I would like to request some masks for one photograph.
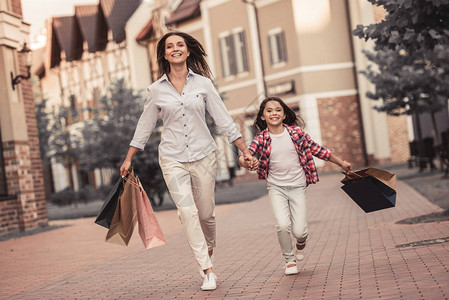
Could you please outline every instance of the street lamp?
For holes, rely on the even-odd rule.
[[[19,84],[22,80],[22,79],[25,80],[29,79],[31,75],[30,70],[32,61],[31,50],[31,49],[27,47],[27,43],[25,41],[22,48],[23,49],[18,50],[18,54],[25,55],[27,72],[27,75],[24,75],[20,74],[14,77],[13,72],[10,72],[12,85],[12,89],[15,90],[15,85]]]

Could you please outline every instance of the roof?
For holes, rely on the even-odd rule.
[[[99,4],[75,6],[75,15],[67,16],[51,17],[49,27],[50,68],[58,66],[61,61],[61,51],[65,52],[65,57],[66,61],[79,60],[82,56],[84,50],[83,45],[85,41],[89,52],[101,51],[105,49],[108,42],[108,31],[111,30],[113,39],[116,43],[120,43],[126,39],[125,28],[127,22],[143,0],[99,0]]]
[[[125,28],[126,23],[140,4],[142,0],[100,0],[100,5],[104,14],[105,19],[109,29],[112,31],[113,38],[116,43],[120,43],[126,39]]]
[[[94,52],[105,49],[107,42],[107,26],[103,16],[102,17],[102,12],[98,4],[92,5],[83,5],[75,6],[75,15],[78,22],[82,37],[87,43],[89,53],[90,52]]]
[[[56,36],[56,40],[62,50],[65,54],[65,60],[70,61],[77,60],[81,58],[83,51],[83,42],[82,38],[75,16],[67,16],[65,17],[60,17],[54,18],[52,24],[54,35]]]
[[[149,21],[136,37],[136,40],[139,41],[147,40],[148,39],[154,34],[153,19],[150,19]]]
[[[169,25],[182,22],[195,17],[200,16],[201,13],[200,8],[200,4],[201,0],[183,0],[181,3],[173,13],[173,15],[167,20],[166,25]]]

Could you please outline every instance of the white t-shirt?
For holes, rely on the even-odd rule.
[[[280,186],[291,186],[306,185],[306,179],[304,171],[300,163],[298,154],[289,134],[285,127],[283,133],[277,135],[270,133],[271,141],[271,148],[272,148],[270,156],[269,170],[267,178],[268,183]]]

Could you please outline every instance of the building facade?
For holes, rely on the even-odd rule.
[[[95,4],[74,6],[75,15],[69,16],[54,16],[47,20],[47,43],[41,63],[45,73],[41,77],[39,82],[42,97],[46,99],[50,109],[56,111],[63,107],[78,112],[67,119],[67,129],[75,136],[82,130],[83,122],[91,118],[90,108],[97,107],[101,98],[107,94],[110,84],[117,80],[124,80],[124,85],[141,91],[145,88],[150,79],[146,49],[135,41],[127,39],[128,35],[136,36],[136,23],[140,31],[149,8],[149,2],[138,0],[100,0]],[[53,190],[57,192],[68,188],[76,191],[85,186],[98,187],[109,182],[112,171],[108,169],[97,169],[92,172],[79,171],[77,161],[69,157],[62,162],[53,160],[51,166]]]
[[[0,140],[0,234],[10,231],[31,229],[48,223],[46,207],[46,201],[43,182],[42,164],[39,149],[39,145],[31,81],[22,79],[18,85],[12,85],[12,79],[19,75],[27,75],[26,63],[23,56],[16,51],[29,41],[29,29],[30,25],[23,20],[21,2],[20,0],[0,0],[0,7]]]
[[[322,0],[314,1],[292,0],[264,0],[254,1],[232,0],[185,0],[179,2],[172,15],[165,23],[168,28],[187,32],[193,35],[204,45],[220,92],[225,95],[225,104],[240,127],[246,141],[250,142],[254,134],[251,128],[259,102],[266,96],[279,96],[305,120],[307,132],[318,142],[330,148],[357,167],[384,163],[405,162],[409,157],[408,141],[409,128],[406,117],[392,119],[375,111],[371,100],[364,96],[370,85],[358,72],[368,64],[361,51],[370,46],[351,35],[352,28],[359,24],[368,24],[376,21],[376,10],[368,1]],[[222,160],[228,165],[233,163],[235,150],[230,147],[223,147]],[[317,165],[323,170],[337,170],[336,166],[317,160]],[[237,175],[245,175],[247,170],[237,170]]]
[[[62,105],[85,107],[95,106],[96,99],[104,95],[113,77],[123,77],[130,87],[143,90],[157,78],[156,44],[162,35],[171,30],[185,31],[198,39],[205,47],[216,84],[226,106],[238,125],[247,143],[251,141],[254,135],[252,124],[259,104],[265,96],[279,96],[305,120],[307,132],[318,142],[330,148],[358,168],[370,165],[404,162],[410,157],[408,142],[414,139],[411,117],[389,117],[374,110],[372,101],[364,96],[371,86],[359,72],[367,67],[367,61],[361,51],[371,46],[350,34],[357,24],[369,24],[381,20],[383,12],[364,0],[315,0],[150,0],[146,1],[100,0],[98,4],[75,6],[75,16],[53,18],[49,23],[49,40],[45,64],[45,77],[41,79],[44,93],[55,106]],[[219,164],[217,180],[225,180],[237,176],[242,181],[256,178],[236,164],[237,149],[218,136],[216,140],[218,146]],[[56,191],[69,186],[77,190],[82,178],[91,177],[90,182],[96,182],[102,171],[98,170],[93,175],[81,176],[74,166],[53,164]],[[320,170],[338,170],[336,166],[316,160]],[[79,117],[80,121],[89,117],[87,112]]]

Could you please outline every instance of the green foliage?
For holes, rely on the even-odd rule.
[[[387,13],[385,19],[379,23],[366,26],[358,25],[352,34],[360,38],[374,41],[374,51],[364,51],[365,55],[374,65],[361,72],[374,84],[375,90],[366,94],[369,98],[383,102],[376,108],[391,115],[396,115],[429,112],[434,113],[446,106],[449,95],[447,84],[449,77],[449,0],[369,0],[374,5],[383,6]]]
[[[139,118],[142,112],[145,99],[133,89],[126,88],[123,80],[119,80],[111,85],[108,95],[103,97],[98,108],[92,110],[94,117],[90,120],[85,122],[82,132],[83,140],[82,146],[78,150],[78,161],[81,169],[88,170],[92,170],[96,168],[112,168],[118,172],[120,166],[125,158]],[[163,193],[166,189],[158,162],[158,147],[160,140],[160,124],[158,123],[147,144],[144,151],[139,152],[133,159],[133,166],[136,173],[141,180],[147,193]]]
[[[53,114],[53,121],[51,125],[51,136],[49,140],[49,151],[48,155],[53,158],[58,162],[67,166],[72,164],[79,158],[79,154],[78,150],[83,139],[81,130],[82,128],[82,123],[76,123],[69,125],[70,121],[79,113],[75,110],[74,112],[70,107],[61,106],[57,113]]]
[[[51,130],[52,114],[47,111],[47,100],[42,98],[42,101],[38,103],[35,103],[37,128],[39,139],[39,144],[41,159],[44,161],[49,162],[48,158],[48,154],[50,150],[49,144],[49,140],[51,136]]]
[[[77,194],[75,191],[71,190],[67,188],[59,192],[54,193],[50,196],[50,200],[52,203],[60,206],[65,205],[70,205],[73,203],[77,203]]]

